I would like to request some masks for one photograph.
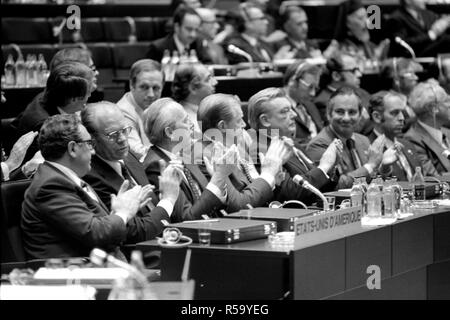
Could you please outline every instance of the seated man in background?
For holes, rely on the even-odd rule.
[[[283,24],[283,28],[286,32],[287,36],[282,40],[275,43],[275,48],[278,53],[277,56],[278,59],[303,59],[307,58],[318,57],[322,55],[316,40],[308,39],[308,18],[304,10],[298,6],[288,6],[285,10],[281,17]]]
[[[174,51],[177,51],[179,55],[190,54],[192,49],[195,51],[199,61],[206,64],[211,62],[210,58],[206,55],[201,46],[201,42],[198,38],[198,33],[201,22],[201,18],[194,9],[183,6],[180,6],[175,12],[173,17],[174,29],[173,33],[170,34],[163,38],[154,41],[150,43],[149,49],[147,54],[147,58],[160,62],[161,62],[165,51],[167,50],[172,57]]]
[[[214,42],[218,30],[220,26],[217,20],[216,15],[214,11],[208,8],[199,8],[195,10],[201,18],[201,24],[199,30],[199,37],[203,50],[209,57],[211,64],[227,65],[228,61],[223,48],[220,44]]]
[[[437,58],[440,60],[439,67],[439,82],[441,86],[442,87],[446,90],[447,94],[450,94],[450,55],[444,55],[440,57]]]
[[[182,105],[187,113],[191,122],[194,126],[194,139],[198,139],[201,135],[202,131],[197,120],[197,114],[200,103],[202,99],[214,93],[217,81],[212,73],[203,64],[187,64],[179,67],[176,72],[172,84],[172,96],[174,100]]]
[[[156,61],[148,59],[137,60],[131,67],[129,79],[130,83],[130,91],[126,93],[117,103],[117,105],[123,113],[131,129],[130,134],[128,138],[131,151],[140,159],[146,155],[150,147],[150,143],[145,133],[143,122],[143,112],[153,102],[160,98],[164,85],[164,75],[161,69],[161,65]]]
[[[39,168],[25,194],[22,210],[21,228],[23,233],[23,242],[25,251],[29,259],[39,259],[89,256],[92,249],[97,248],[104,250],[125,261],[125,258],[119,247],[126,238],[128,221],[134,217],[140,206],[147,204],[148,196],[141,186],[136,186],[130,190],[125,191],[129,184],[124,183],[120,189],[117,196],[113,196],[110,211],[103,203],[90,186],[80,179],[90,170],[91,157],[94,152],[91,137],[76,115],[64,115],[51,116],[43,125],[39,135],[39,146],[43,156],[46,160]]]
[[[391,175],[397,177],[399,181],[411,181],[416,167],[421,166],[421,164],[415,156],[415,149],[413,144],[407,140],[403,138],[403,128],[405,124],[405,119],[404,114],[406,107],[406,102],[402,95],[393,91],[381,91],[371,96],[369,104],[369,111],[372,119],[375,124],[374,130],[368,137],[372,144],[379,136],[384,134],[386,138],[385,141],[385,149],[390,148],[396,160],[392,165],[392,171]]]
[[[249,55],[253,62],[271,62],[274,54],[272,46],[261,39],[267,34],[268,21],[261,9],[251,5],[242,4],[240,7],[237,27],[237,31],[225,42],[226,46],[233,45],[237,47]],[[227,51],[228,59],[231,65],[243,62],[249,62],[248,58],[238,54]]]
[[[290,102],[281,88],[267,88],[257,93],[250,98],[248,106],[248,118],[252,130],[249,130],[250,135],[255,135],[249,152],[253,156],[255,149],[259,152],[264,154],[271,145],[272,141],[275,136],[279,136],[294,139],[296,127],[294,119],[295,115]],[[288,173],[285,178],[275,190],[275,199],[282,202],[283,201],[295,199],[310,204],[315,202],[316,198],[311,192],[295,184],[292,179],[297,175],[301,176],[316,188],[325,191],[333,190],[335,185],[334,178],[334,167],[340,155],[338,144],[330,142],[317,168],[310,159],[299,149],[294,146],[292,155],[287,161],[283,162],[283,167]],[[258,165],[258,160],[253,162]]]
[[[283,79],[284,89],[289,99],[292,103],[293,109],[296,114],[295,118],[296,128],[295,142],[304,149],[309,141],[325,126],[320,113],[313,100],[319,80],[321,71],[320,67],[306,62],[298,61],[289,66],[286,71]]]
[[[151,187],[142,165],[134,154],[129,151],[128,135],[131,129],[128,125],[127,121],[117,106],[110,102],[104,101],[99,103],[89,104],[81,113],[82,122],[90,134],[95,144],[95,152],[91,160],[91,170],[82,178],[90,184],[107,207],[111,209],[111,194],[116,194],[125,180],[129,181],[130,187],[136,185]],[[127,243],[135,243],[152,239],[159,235],[163,229],[162,220],[170,221],[174,205],[178,196],[180,181],[173,176],[168,168],[162,174],[160,181],[160,200],[151,190],[149,194],[151,201],[148,205],[140,210],[136,216],[127,223]]]
[[[409,104],[414,111],[417,117],[417,122],[412,125],[404,137],[413,143],[416,151],[415,155],[422,164],[424,175],[437,176],[450,171],[450,160],[442,153],[446,150],[450,150],[450,98],[443,88],[436,83],[430,82],[418,83],[409,96]]]
[[[343,144],[343,152],[337,167],[340,174],[338,184],[338,188],[350,188],[353,183],[353,179],[357,177],[363,177],[370,178],[372,174],[376,174],[379,168],[381,173],[387,172],[390,166],[395,160],[392,156],[391,152],[383,152],[385,137],[381,136],[374,141],[371,146],[368,138],[355,132],[361,117],[362,107],[361,100],[354,89],[350,87],[343,86],[332,94],[327,106],[327,113],[330,124],[323,129],[308,145],[306,151],[313,161],[319,161],[323,156],[325,151],[333,140],[337,138],[341,140]]]
[[[450,52],[450,18],[447,14],[440,17],[435,13],[426,9],[426,2],[423,0],[400,0],[400,7],[391,16],[389,29],[393,32],[393,37],[397,36],[409,44],[418,56],[435,56],[440,53],[446,52]],[[406,54],[410,57],[410,53],[404,49],[397,46],[397,50],[393,53],[397,56]]]
[[[356,132],[360,132],[364,134],[371,131],[373,127],[368,111],[367,111],[370,94],[365,90],[360,87],[362,72],[355,57],[345,53],[335,52],[327,61],[326,66],[326,70],[323,74],[325,87],[321,90],[314,101],[320,112],[325,123],[328,124],[328,119],[326,110],[328,102],[333,92],[342,86],[350,86],[355,90],[362,101],[363,108],[362,111],[362,117],[360,121],[357,125]]]
[[[147,135],[152,145],[143,163],[149,180],[155,187],[155,193],[159,195],[159,178],[161,170],[161,163],[176,163],[184,173],[180,186],[181,190],[176,206],[181,205],[180,213],[177,217],[171,217],[173,222],[186,220],[201,219],[201,215],[218,216],[218,211],[223,208],[227,202],[226,179],[234,168],[232,165],[218,164],[209,182],[198,166],[192,159],[192,143],[193,125],[185,110],[181,105],[169,98],[161,98],[153,103],[144,113],[144,121]]]

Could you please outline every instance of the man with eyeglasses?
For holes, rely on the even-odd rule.
[[[91,135],[95,143],[95,154],[92,158],[90,171],[82,178],[92,186],[98,195],[109,209],[111,205],[111,194],[117,193],[125,180],[129,180],[129,185],[149,186],[149,182],[142,165],[137,158],[129,149],[128,137],[131,129],[119,108],[111,102],[103,101],[98,103],[90,104],[84,109],[81,115],[83,124]],[[179,190],[179,180],[174,178],[170,170],[164,172],[160,182],[160,199],[150,190],[151,203],[141,209],[133,220],[127,224],[127,243],[134,243],[151,239],[159,235],[163,228],[162,220],[170,221]]]
[[[342,86],[350,86],[356,91],[361,100],[363,107],[360,121],[357,126],[356,131],[365,134],[371,131],[373,127],[368,111],[367,111],[370,94],[365,90],[360,87],[362,73],[357,60],[356,57],[337,51],[327,60],[325,72],[323,74],[323,82],[325,85],[314,100],[326,125],[328,121],[326,110],[328,101],[333,93]]]
[[[237,23],[237,32],[226,41],[226,45],[232,44],[247,53],[252,57],[253,62],[271,62],[274,54],[272,46],[261,39],[267,34],[268,23],[267,19],[261,9],[244,3],[240,6],[239,17]],[[235,64],[243,62],[249,62],[246,58],[240,55],[226,51],[230,64]]]
[[[209,55],[212,64],[224,65],[228,64],[228,60],[225,55],[223,48],[219,44],[214,42],[218,30],[220,26],[217,20],[216,15],[214,11],[208,8],[197,8],[196,11],[202,19],[201,24],[199,30],[199,39],[204,50],[205,54]]]
[[[424,175],[428,175],[437,176],[450,171],[450,160],[442,153],[446,150],[450,150],[450,98],[443,88],[434,82],[430,81],[420,83],[414,88],[409,97],[408,101],[417,116],[417,122],[412,125],[406,133],[404,137],[414,144],[416,151],[415,155],[421,161]]]
[[[117,194],[112,196],[111,205],[111,210],[104,204],[89,184],[81,179],[91,168],[91,158],[94,153],[92,138],[77,116],[72,114],[54,115],[45,121],[40,131],[39,138],[39,146],[45,161],[39,168],[26,192],[22,208],[21,228],[23,233],[23,244],[28,259],[44,259],[53,258],[84,257],[89,256],[92,249],[99,248],[108,252],[117,258],[126,261],[125,257],[119,247],[127,238],[127,225],[133,218],[140,207],[147,204],[149,187],[136,186],[127,191],[128,184],[124,183]]]
[[[284,75],[284,89],[288,97],[292,103],[293,109],[296,115],[295,117],[296,129],[295,141],[300,147],[304,149],[309,141],[324,127],[324,124],[319,111],[312,99],[314,98],[318,84],[321,71],[319,66],[300,60],[290,65],[287,69]]]

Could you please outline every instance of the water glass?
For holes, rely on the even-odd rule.
[[[198,241],[200,245],[205,246],[209,246],[211,242],[211,230],[207,227],[209,226],[202,226],[202,227],[198,229]]]
[[[328,203],[328,207],[326,207],[325,206],[324,211],[334,211],[335,209],[335,197],[333,196],[327,196],[325,197]]]

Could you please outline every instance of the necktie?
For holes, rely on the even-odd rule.
[[[196,182],[195,182],[189,169],[184,166],[183,170],[190,188],[192,193],[194,197],[194,201],[195,201],[199,200],[201,196],[201,192],[200,188]]]
[[[271,60],[271,58],[267,51],[262,47],[261,47],[259,43],[257,42],[255,46],[255,48],[261,56],[263,58],[264,62],[270,62]]]
[[[90,185],[86,183],[86,182],[82,180],[81,183],[81,187],[94,201],[99,202],[99,199],[95,192]]]
[[[247,179],[250,183],[254,180],[253,179],[250,173],[250,169],[247,162],[246,161],[241,159],[239,164],[241,169],[245,175]]]
[[[306,171],[308,171],[310,170],[307,164],[308,163],[312,164],[312,161],[305,156],[302,151],[297,148],[294,147],[293,149],[295,154],[297,158],[302,164],[305,168]]]
[[[351,158],[354,168],[357,169],[361,167],[362,165],[356,150],[354,140],[350,138],[346,140],[347,147],[350,153]]]
[[[408,161],[402,150],[399,150],[397,153],[398,157],[398,161],[400,164],[403,170],[405,171],[408,181],[412,181],[413,174],[412,173],[412,169],[408,162]]]
[[[120,163],[122,171],[122,174],[123,178],[129,181],[129,190],[137,185],[135,181],[131,175],[127,167],[121,162]]]

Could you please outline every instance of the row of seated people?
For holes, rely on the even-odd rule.
[[[160,61],[165,50],[183,52],[195,49],[201,62],[219,64],[227,62],[233,64],[244,62],[267,62],[282,59],[317,57],[323,56],[327,59],[333,51],[338,49],[358,57],[362,65],[367,61],[382,61],[389,55],[395,56],[410,55],[403,44],[399,45],[395,38],[399,37],[411,45],[417,55],[433,57],[440,53],[450,52],[450,17],[445,15],[441,17],[425,8],[424,1],[404,0],[400,9],[391,14],[389,21],[379,26],[388,37],[377,45],[371,42],[366,9],[359,0],[347,0],[342,5],[343,17],[336,27],[338,31],[333,40],[327,47],[313,39],[308,39],[308,18],[304,10],[296,5],[283,6],[280,24],[283,30],[269,30],[271,18],[265,13],[266,1],[247,1],[241,4],[232,23],[227,24],[220,33],[216,16],[213,10],[196,5],[192,7],[188,2],[181,6],[175,11],[173,19],[173,33],[152,42],[147,53],[148,58]],[[229,49],[229,44],[237,47],[240,51]]]
[[[307,144],[296,139],[299,115],[291,93],[302,90],[311,95],[316,87],[304,84],[317,82],[316,66],[301,61],[287,69],[286,88],[267,88],[253,95],[248,102],[247,120],[252,130],[244,130],[246,124],[238,97],[225,94],[214,94],[215,78],[204,65],[187,65],[178,69],[173,82],[172,98],[160,98],[164,80],[160,64],[150,60],[138,60],[130,70],[130,90],[118,103],[104,102],[84,105],[96,84],[92,58],[76,49],[66,49],[54,57],[60,61],[53,63],[46,89],[32,103],[19,120],[25,132],[35,131],[24,138],[27,143],[39,132],[35,162],[39,164],[26,193],[22,211],[22,227],[25,249],[29,258],[42,258],[87,255],[92,248],[97,246],[121,256],[118,246],[154,238],[163,230],[162,220],[179,221],[201,218],[202,214],[220,216],[220,209],[233,212],[250,205],[265,206],[271,201],[300,200],[309,205],[319,202],[316,196],[294,183],[293,178],[299,174],[320,190],[326,191],[350,187],[355,177],[370,177],[378,172],[384,176],[395,175],[402,180],[410,180],[415,166],[421,166],[426,175],[438,175],[450,171],[450,162],[442,153],[449,148],[448,141],[450,122],[449,96],[434,80],[414,85],[407,101],[400,93],[382,92],[370,97],[367,111],[372,120],[371,142],[366,136],[356,133],[364,108],[357,87],[344,85],[334,91],[326,103],[327,122]],[[410,140],[401,140],[408,102],[417,119],[404,136]],[[297,86],[298,90],[289,90],[289,86]]]

